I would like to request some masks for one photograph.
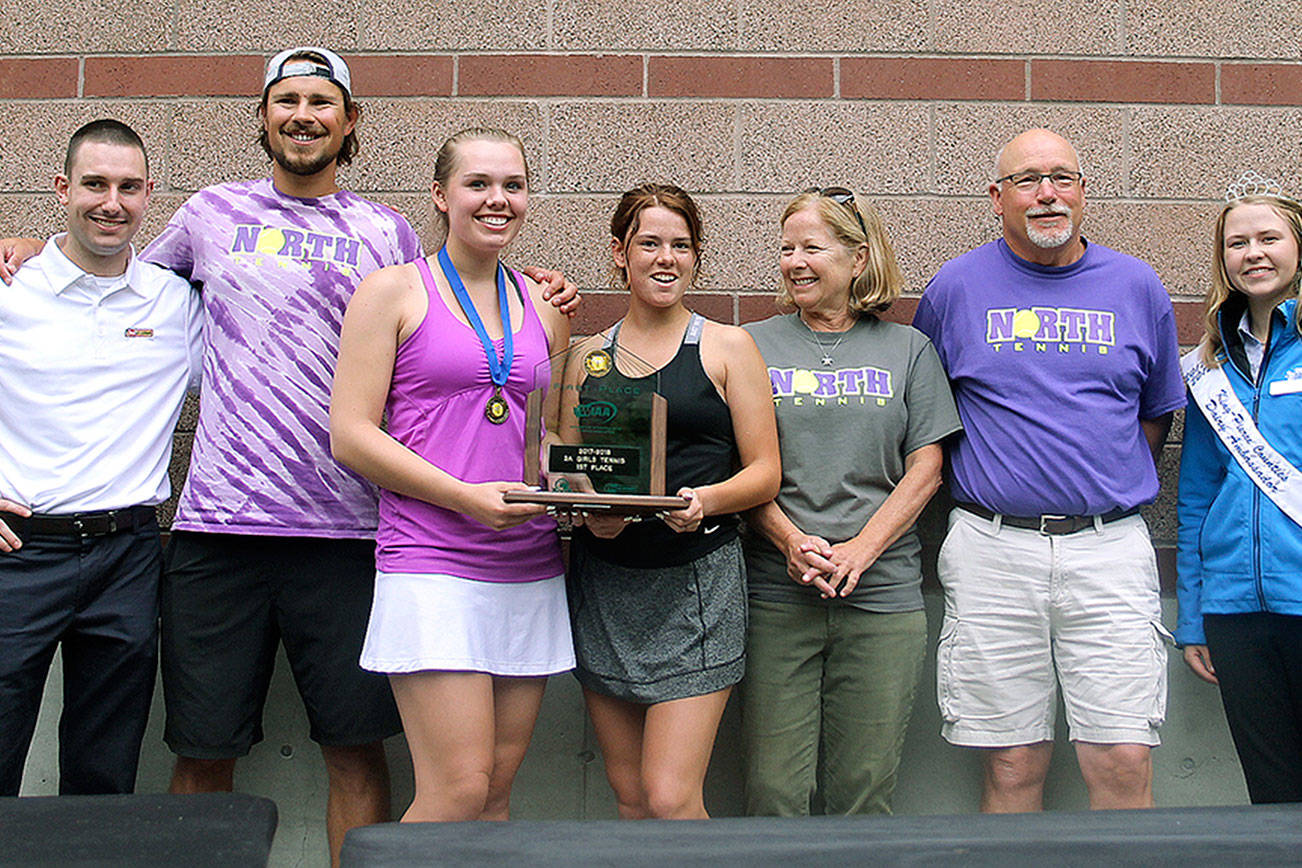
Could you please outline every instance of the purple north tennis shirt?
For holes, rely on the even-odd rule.
[[[201,289],[206,318],[201,407],[188,475],[173,527],[183,530],[278,536],[372,537],[376,527],[376,491],[369,482],[333,461],[328,444],[328,407],[344,310],[361,278],[384,266],[408,262],[422,255],[419,240],[408,222],[394,211],[345,191],[310,200],[280,194],[269,179],[212,186],[190,197],[142,256],[191,280]]]

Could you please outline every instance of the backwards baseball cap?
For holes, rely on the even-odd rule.
[[[301,76],[315,76],[324,78],[339,86],[351,99],[351,77],[349,67],[338,54],[324,48],[308,46],[288,49],[277,54],[267,64],[264,83],[263,94],[274,84],[286,78]]]

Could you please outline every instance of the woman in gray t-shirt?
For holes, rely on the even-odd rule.
[[[749,587],[748,663],[742,693],[748,814],[809,814],[816,794],[827,814],[888,812],[902,745],[924,659],[926,628],[921,591],[920,547],[913,524],[941,482],[942,440],[962,428],[943,369],[929,339],[910,327],[882,321],[876,316],[898,297],[904,283],[879,216],[843,188],[803,192],[788,205],[782,218],[780,303],[797,311],[748,326],[768,366],[779,430],[783,475],[779,497],[752,511],[745,549]]]

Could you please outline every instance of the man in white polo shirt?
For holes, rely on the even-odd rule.
[[[52,237],[0,296],[0,509],[6,513],[0,532],[0,795],[17,796],[49,666],[56,647],[62,646],[64,697],[60,728],[60,794],[128,793],[134,789],[139,750],[151,702],[156,667],[157,597],[162,561],[154,506],[168,497],[172,434],[187,389],[197,385],[202,353],[202,307],[188,283],[166,269],[137,260],[131,245],[151,195],[147,159],[141,137],[121,122],[99,119],[80,128],[70,139],[63,172],[54,178],[55,191],[67,214],[67,232]]]

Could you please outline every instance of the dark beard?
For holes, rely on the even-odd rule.
[[[337,159],[339,150],[323,153],[318,157],[309,161],[291,161],[283,150],[277,150],[273,148],[272,153],[274,161],[283,169],[289,173],[301,176],[309,176],[317,174],[326,169]]]

